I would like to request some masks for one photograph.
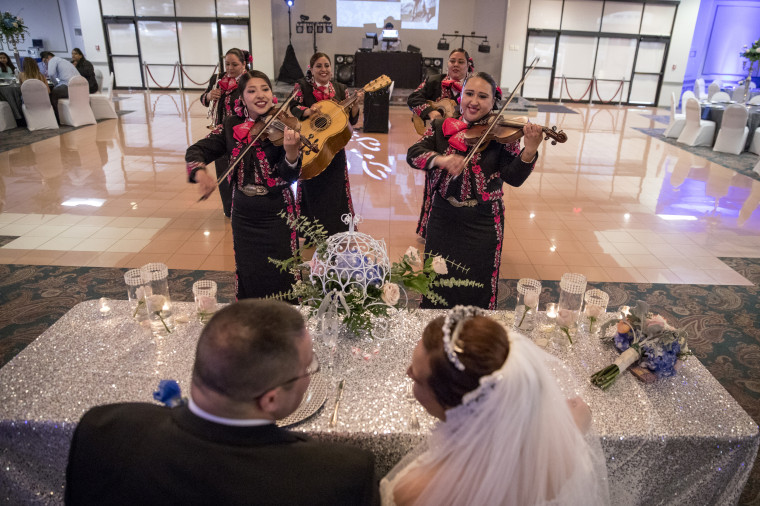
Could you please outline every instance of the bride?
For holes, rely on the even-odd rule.
[[[425,505],[464,504],[521,506],[526,505],[600,505],[609,503],[606,468],[600,445],[593,436],[584,436],[590,425],[590,410],[580,398],[566,400],[554,376],[562,373],[562,363],[541,350],[524,336],[511,332],[473,307],[457,306],[444,317],[438,318],[429,323],[414,351],[408,374],[414,382],[414,395],[429,413],[441,420],[433,430],[424,453],[403,459],[380,483],[383,505]]]

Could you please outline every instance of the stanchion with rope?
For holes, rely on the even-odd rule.
[[[157,87],[162,89],[166,89],[170,88],[172,84],[177,73],[177,66],[176,62],[173,66],[173,73],[170,81],[167,86],[163,86],[158,83],[155,79],[150,70],[149,65],[146,61],[144,64],[148,75],[150,76],[151,80],[155,83]],[[181,91],[181,84],[180,89]],[[147,86],[147,80],[146,83]]]
[[[618,93],[621,93],[621,101],[622,99],[622,91],[624,83],[624,79],[623,81],[622,78],[619,86],[614,94],[609,101],[605,101],[601,99],[598,88],[598,82],[597,80],[596,89],[597,96],[599,99],[600,103],[604,104],[608,104],[613,102]]]
[[[580,98],[576,99],[570,94],[569,89],[567,85],[567,80],[563,74],[562,78],[563,78],[566,91],[567,91],[569,100],[577,102],[581,100],[585,97],[586,93],[589,93],[590,100],[591,100],[591,96],[590,91],[592,87],[593,81],[593,77],[592,79],[589,84],[589,85],[583,93]]]
[[[618,105],[618,107],[622,107],[622,104],[623,92],[621,91],[619,100]],[[621,77],[621,85],[619,86],[623,87],[624,83],[624,77]]]
[[[561,77],[560,88],[559,105],[562,105],[563,95],[563,85],[566,85],[564,84],[566,81],[564,73]]]
[[[200,83],[193,80],[187,73],[184,69],[184,66],[180,64],[180,69],[182,73],[189,81],[198,86],[204,86],[206,85],[210,82],[211,78],[210,76],[209,79],[204,82]],[[214,68],[212,72],[212,75],[216,74],[216,71],[218,67],[218,63]]]
[[[179,92],[182,93],[183,89],[182,76],[182,72],[180,71],[178,78]],[[179,61],[175,61],[175,72],[178,67],[181,69]]]
[[[593,75],[590,83],[589,98],[589,105],[590,107],[593,103],[593,89],[596,79]]]
[[[147,64],[147,62],[143,61],[143,69],[142,69],[145,86],[147,93],[147,97],[150,98],[150,87],[148,83]]]

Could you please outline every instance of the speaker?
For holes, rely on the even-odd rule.
[[[348,86],[354,86],[354,55],[335,54],[334,59],[334,64],[335,68],[334,72],[335,80]]]
[[[364,103],[364,121],[363,132],[388,133],[389,113],[389,99],[390,95],[389,90],[390,87],[387,87],[375,92],[365,94]]]
[[[423,78],[425,79],[434,75],[439,74],[443,74],[443,65],[444,61],[443,58],[437,57],[423,57]]]

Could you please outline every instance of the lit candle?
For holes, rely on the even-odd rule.
[[[101,314],[101,316],[108,316],[110,313],[111,309],[110,305],[110,301],[108,298],[104,297],[99,300],[99,310]]]
[[[546,316],[549,318],[556,318],[558,313],[558,304],[556,303],[549,303],[546,307]]]

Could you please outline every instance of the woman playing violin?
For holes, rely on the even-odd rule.
[[[232,175],[233,187],[233,201],[231,221],[236,268],[237,299],[265,297],[290,290],[294,278],[288,273],[282,273],[268,258],[284,259],[293,255],[298,245],[297,233],[280,214],[283,210],[290,219],[296,218],[295,199],[290,186],[300,175],[300,140],[296,131],[284,128],[283,146],[277,146],[268,140],[258,140],[243,154],[253,139],[255,131],[261,127],[265,117],[273,108],[273,94],[270,80],[263,72],[252,70],[243,74],[238,80],[242,93],[245,118],[231,114],[205,138],[188,148],[185,156],[189,182],[198,184],[201,196],[213,191],[216,179],[206,171],[206,164],[226,154],[232,163],[242,157]]]
[[[311,221],[318,220],[324,227],[329,235],[348,230],[348,225],[341,221],[341,216],[347,213],[354,214],[345,150],[341,149],[322,173],[310,179],[299,181],[297,198],[301,214]],[[300,120],[304,120],[319,110],[319,102],[323,100],[332,100],[341,101],[348,97],[347,86],[332,79],[331,61],[328,55],[318,52],[311,57],[310,64],[305,77],[297,82],[294,89],[295,95],[290,107],[291,113]],[[350,112],[349,120],[352,125],[357,123],[359,112],[358,100]],[[360,89],[359,94],[364,94]]]
[[[241,89],[238,81],[247,69],[251,60],[250,53],[233,47],[225,54],[224,61],[226,72],[220,79],[216,74],[212,75],[207,88],[200,98],[201,104],[208,108],[215,102],[214,108],[213,125],[221,125],[226,117],[232,114],[243,115],[243,105],[241,99]],[[225,216],[230,217],[230,211],[232,199],[232,187],[229,181],[224,181],[218,186]],[[215,168],[218,178],[228,170],[228,158],[224,156],[215,161]]]
[[[472,75],[464,83],[460,109],[461,119],[434,120],[430,130],[408,150],[407,161],[413,168],[427,171],[430,178],[433,195],[430,217],[427,227],[425,254],[441,255],[468,268],[468,272],[449,273],[456,277],[464,277],[484,284],[483,289],[436,288],[449,305],[463,304],[495,309],[504,229],[503,182],[518,188],[529,176],[537,159],[537,150],[543,138],[541,126],[529,123],[524,126],[524,147],[521,151],[519,140],[508,144],[491,141],[483,151],[476,153],[466,165],[464,156],[469,149],[465,137],[469,128],[486,124],[502,93],[488,73],[480,72]],[[433,307],[427,300],[423,299],[421,307]]]
[[[466,50],[459,48],[451,51],[447,64],[447,73],[429,77],[408,97],[408,105],[414,115],[418,116],[424,121],[430,121],[443,118],[443,111],[428,105],[428,101],[437,102],[443,99],[457,100],[461,94],[462,84],[465,78],[474,71],[473,62]],[[421,210],[416,232],[420,237],[425,238],[425,232],[432,203],[432,194],[430,179],[426,176]]]

